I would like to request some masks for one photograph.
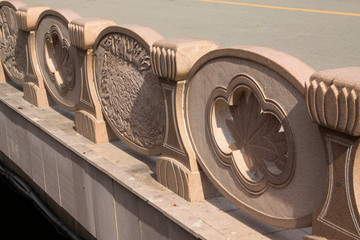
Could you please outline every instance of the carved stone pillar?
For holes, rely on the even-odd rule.
[[[94,80],[93,55],[94,55],[93,46],[97,37],[104,28],[116,24],[112,21],[107,19],[91,18],[87,19],[76,19],[69,23],[69,31],[70,41],[72,45],[78,48],[78,52],[81,64],[81,89],[80,100],[76,107],[75,120],[76,131],[87,138],[96,143],[108,141],[115,138],[115,136],[104,120],[100,104],[96,94]]]
[[[26,60],[26,65],[24,83],[23,85],[24,99],[36,106],[41,108],[49,106],[50,99],[48,97],[40,70],[39,66],[37,64],[35,49],[35,34],[36,24],[40,16],[44,11],[50,8],[46,6],[31,7],[25,6],[24,7],[20,7],[16,13],[17,21],[19,27],[22,31],[26,32],[28,38],[25,44]]]
[[[360,75],[360,67],[345,68],[323,71],[313,74],[307,84],[306,98],[309,113],[313,120],[320,125],[323,126],[324,144],[327,150],[327,177],[328,189],[323,201],[313,215],[312,235],[304,237],[304,239],[339,239],[343,240],[352,239],[360,239],[360,217],[359,213],[360,205],[360,163],[359,159],[360,155],[359,147],[360,125],[360,108],[359,97],[360,89],[359,85]]]
[[[191,146],[185,127],[184,104],[184,90],[187,83],[187,77],[190,70],[193,65],[201,56],[214,49],[219,47],[211,41],[184,38],[182,39],[161,40],[154,43],[151,49],[151,58],[153,71],[161,78],[161,85],[165,101],[166,117],[166,123],[165,138],[162,147],[162,157],[157,159],[157,180],[162,184],[184,198],[189,201],[201,201],[208,195],[213,194],[215,191],[205,175],[199,168],[196,160],[196,156]]]

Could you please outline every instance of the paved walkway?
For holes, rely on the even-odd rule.
[[[304,0],[300,1],[294,0],[156,0],[149,1],[143,0],[63,0],[59,1],[39,0],[23,0],[29,5],[47,5],[54,8],[68,8],[74,10],[83,17],[102,17],[114,20],[118,23],[134,23],[151,27],[167,38],[181,37],[185,36],[201,38],[212,40],[223,47],[242,45],[256,45],[269,47],[286,52],[299,58],[316,70],[322,70],[332,68],[360,65],[360,49],[359,45],[360,31],[359,23],[360,19],[360,4],[358,0],[341,1],[337,0]]]

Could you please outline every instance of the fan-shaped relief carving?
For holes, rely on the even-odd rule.
[[[60,30],[56,25],[52,25],[50,29],[45,35],[45,46],[44,51],[47,70],[50,74],[50,78],[54,83],[60,94],[64,96],[70,91],[73,90],[75,81],[74,71],[74,64],[69,52],[70,43],[65,39],[64,39]]]
[[[164,139],[165,123],[165,112],[164,101],[159,80],[151,70],[150,61],[149,49],[144,46],[136,38],[120,33],[110,33],[101,39],[95,53],[96,84],[98,93],[103,109],[104,114],[111,126],[119,137],[132,148],[144,154],[151,155],[155,155],[160,154],[160,148]]]
[[[26,65],[26,53],[25,46],[27,39],[28,33],[23,31],[19,30],[18,25],[16,19],[16,10],[8,6],[4,5],[0,9],[0,54],[1,60],[5,70],[8,74],[10,78],[14,81],[18,83],[23,83],[25,77]]]
[[[291,180],[295,164],[293,154],[294,147],[291,132],[287,121],[280,107],[275,103],[265,99],[253,80],[247,76],[240,75],[233,78],[230,82],[227,88],[216,88],[212,93],[207,104],[208,124],[207,124],[210,142],[214,149],[219,161],[223,164],[231,168],[241,185],[251,194],[260,194],[264,192],[269,185],[278,188],[284,187]]]

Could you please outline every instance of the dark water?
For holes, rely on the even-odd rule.
[[[0,240],[35,239],[57,239],[61,240],[70,239],[58,233],[56,229],[40,212],[31,201],[9,187],[5,182],[4,178],[0,174]]]

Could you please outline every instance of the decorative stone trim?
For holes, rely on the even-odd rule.
[[[175,81],[182,80],[186,79],[189,72],[194,63],[201,57],[205,54],[210,51],[218,48],[218,45],[209,40],[205,40],[189,38],[181,38],[177,39],[166,39],[158,41],[154,43],[151,49],[151,53],[152,65],[154,73],[160,77]]]
[[[360,67],[350,67],[346,68],[336,69],[318,72],[312,75],[310,79],[306,84],[306,97],[308,110],[313,120],[317,123],[321,125],[349,135],[356,136],[360,136],[360,119],[359,115],[360,107],[359,98],[360,86],[359,81],[360,71]]]
[[[23,6],[25,7],[20,7],[16,13],[17,21],[20,29],[24,31],[30,32],[36,29],[36,24],[40,16],[45,10],[51,9],[47,6],[39,6],[35,7],[27,6]]]
[[[202,171],[200,172],[191,171],[186,167],[180,163],[175,159],[163,157],[158,158],[156,163],[157,181],[177,194],[183,198],[191,202],[204,200],[206,198],[217,195],[218,193],[214,186],[210,183],[208,179]]]
[[[86,50],[92,47],[99,33],[107,27],[116,24],[112,20],[97,18],[87,18],[83,19],[79,18],[81,19],[76,19],[69,23],[70,40],[73,45],[81,49]]]

